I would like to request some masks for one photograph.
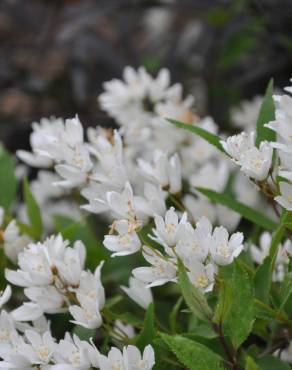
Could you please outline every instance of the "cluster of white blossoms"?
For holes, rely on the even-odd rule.
[[[100,312],[104,306],[105,298],[104,289],[100,280],[100,272],[102,265],[98,266],[94,273],[84,270],[84,266],[86,255],[85,247],[81,241],[76,241],[73,247],[68,246],[68,241],[64,241],[61,235],[49,237],[42,243],[30,243],[18,256],[18,265],[19,269],[15,270],[10,269],[6,269],[5,276],[10,283],[24,288],[24,294],[30,300],[11,312],[12,317],[19,321],[30,321],[35,320],[42,316],[44,313],[51,314],[69,311],[74,319],[75,323],[87,328],[97,328],[102,324],[102,320]]]
[[[243,173],[260,187],[268,196],[272,198],[286,210],[292,211],[292,129],[291,125],[292,113],[291,109],[292,99],[291,95],[287,94],[281,95],[274,95],[273,98],[275,106],[275,120],[265,124],[265,127],[276,133],[276,142],[262,141],[259,146],[255,146],[255,134],[253,131],[249,132],[244,131],[240,134],[229,137],[225,140],[222,140],[221,143],[226,153],[232,158],[233,162],[240,166]],[[273,162],[273,149],[276,149],[277,158]],[[285,89],[288,93],[292,94],[292,87],[286,87]],[[279,177],[279,181],[274,180]]]
[[[155,362],[153,349],[150,345],[146,346],[142,356],[137,346],[129,345],[124,347],[122,351],[116,347],[112,347],[107,356],[100,353],[92,341],[90,342],[79,339],[77,335],[68,333],[59,342],[51,335],[50,324],[43,316],[29,324],[24,324],[18,321],[9,313],[1,309],[0,318],[0,329],[1,333],[0,350],[0,367],[7,370],[11,369],[24,370],[32,369],[49,370],[67,370],[71,369],[86,370],[93,369],[108,370],[112,369],[123,370],[151,370]]]
[[[292,210],[292,130],[290,126],[292,99],[289,95],[276,96],[276,120],[265,125],[277,133],[277,142],[262,141],[258,147],[255,141],[255,135],[250,129],[220,141],[227,156],[209,143],[185,130],[166,124],[165,117],[179,120],[218,135],[218,127],[211,117],[200,118],[194,113],[192,97],[183,98],[181,84],[170,85],[170,74],[164,68],[155,79],[142,68],[137,71],[128,66],[124,72],[124,80],[115,80],[104,83],[105,90],[99,98],[100,105],[118,123],[119,129],[89,128],[86,134],[78,117],[71,119],[44,118],[38,123],[32,123],[33,131],[30,138],[31,152],[20,150],[16,155],[27,164],[40,169],[37,179],[31,182],[31,189],[44,213],[47,236],[53,227],[50,215],[62,211],[76,218],[84,214],[103,214],[109,229],[103,240],[103,245],[114,257],[126,256],[140,252],[148,264],[129,271],[129,287],[121,286],[122,290],[144,310],[153,302],[151,288],[178,281],[179,266],[182,262],[191,283],[203,293],[212,292],[220,266],[230,265],[244,249],[242,232],[233,232],[240,221],[240,215],[221,205],[213,204],[197,188],[206,188],[222,193],[230,186],[237,199],[250,206],[258,206],[259,198],[256,188],[262,190],[268,197],[288,210]],[[0,241],[11,264],[5,271],[6,280],[11,284],[23,288],[25,301],[9,313],[1,309],[0,323],[0,367],[5,369],[84,370],[98,368],[102,370],[150,370],[154,365],[154,352],[151,346],[145,347],[143,354],[133,345],[110,349],[108,355],[101,354],[95,346],[95,338],[85,341],[69,333],[59,342],[52,335],[46,316],[63,313],[69,314],[71,323],[98,332],[106,324],[114,344],[122,338],[132,339],[135,334],[134,328],[118,320],[110,327],[104,317],[107,311],[104,288],[101,279],[102,261],[93,272],[85,268],[86,248],[80,240],[71,245],[60,235],[53,235],[39,242],[21,233],[16,220],[5,220],[4,211],[0,207]],[[279,247],[273,279],[278,282],[284,279],[292,249],[292,243],[288,240]],[[261,264],[270,251],[271,235],[265,232],[260,238],[259,247],[253,245],[248,249],[255,264]],[[12,292],[9,285],[0,299],[0,306],[6,304]],[[245,177],[235,174],[235,164],[239,166]],[[274,158],[274,147],[279,157]],[[279,184],[274,179],[281,176]],[[120,344],[136,343],[129,341]],[[73,204],[74,195],[77,201]]]
[[[94,273],[84,269],[86,254],[84,245],[78,240],[72,248],[60,235],[50,237],[42,243],[29,243],[18,256],[18,270],[6,269],[5,276],[10,283],[24,288],[24,294],[29,300],[9,313],[1,308],[11,299],[12,289],[8,284],[0,299],[0,367],[8,370],[13,369],[23,370],[28,369],[57,370],[82,369],[86,370],[98,368],[102,370],[116,369],[121,370],[151,370],[155,362],[153,349],[150,345],[146,346],[142,355],[137,347],[130,345],[121,350],[112,346],[107,356],[100,353],[92,342],[80,340],[77,335],[66,334],[64,338],[58,342],[52,335],[49,322],[45,318],[45,314],[55,314],[69,311],[73,318],[72,323],[91,329],[97,329],[102,323],[101,311],[105,303],[105,293],[100,279],[101,263],[96,269]],[[152,299],[151,290],[143,295],[143,286],[138,282],[138,291],[136,282],[132,280],[131,284],[137,287],[124,288],[130,296],[146,309]],[[113,330],[112,337],[124,335],[130,339],[134,333],[132,327],[125,326],[122,322],[117,321]]]

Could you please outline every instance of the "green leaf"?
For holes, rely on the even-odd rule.
[[[23,194],[28,216],[34,235],[35,239],[40,239],[43,231],[43,226],[40,209],[30,189],[29,184],[27,179],[25,178],[23,182]]]
[[[258,147],[263,140],[269,141],[276,141],[276,136],[275,132],[268,128],[263,125],[275,119],[275,108],[273,100],[273,79],[271,79],[267,87],[262,105],[261,106],[259,114],[257,120],[257,127],[256,144]]]
[[[291,370],[290,366],[286,363],[283,362],[277,358],[273,356],[265,356],[256,361],[260,367],[261,370]]]
[[[78,325],[76,325],[73,330],[73,334],[76,334],[79,338],[80,340],[84,340],[88,341],[90,338],[94,338],[96,334],[96,329],[89,329],[82,327]]]
[[[201,194],[205,195],[208,199],[216,203],[223,205],[232,210],[240,214],[244,218],[252,222],[253,223],[258,225],[267,230],[273,231],[277,229],[277,224],[271,220],[263,214],[244,204],[239,202],[232,197],[226,194],[216,192],[212,190],[204,188],[198,187],[196,188]]]
[[[280,224],[277,229],[273,235],[269,251],[269,255],[265,258],[262,264],[257,268],[254,279],[256,295],[257,298],[265,303],[269,303],[269,294],[271,286],[273,272],[278,251],[279,245],[282,239],[285,232],[285,224],[288,213],[284,213],[281,219]]]
[[[202,292],[197,289],[190,281],[185,270],[184,266],[180,260],[178,262],[179,271],[178,275],[179,279],[179,284],[184,298],[188,306],[194,314],[197,317],[202,320],[207,322],[211,322],[212,315],[212,311],[208,304],[206,299]]]
[[[215,311],[214,319],[213,319],[215,323],[219,324],[224,322],[232,303],[232,290],[230,285],[228,281],[221,281],[220,284],[219,298],[218,301]]]
[[[17,187],[17,183],[15,175],[15,168],[13,159],[9,155],[5,149],[0,145],[0,201],[0,205],[4,208],[6,212],[9,212],[11,206],[14,199],[15,199]]]
[[[245,370],[260,370],[260,369],[256,363],[253,359],[252,357],[248,356],[246,360],[246,363]]]
[[[162,339],[176,356],[180,362],[190,370],[223,370],[222,362],[222,358],[204,345],[194,341],[178,335],[174,336],[160,333]]]
[[[179,299],[177,301],[170,314],[169,321],[170,327],[173,332],[176,332],[177,316],[183,300],[183,297],[179,297]]]
[[[136,341],[136,344],[140,350],[143,350],[147,345],[152,343],[154,338],[155,338],[156,334],[154,323],[154,305],[152,302],[148,307],[145,318],[142,331],[139,334]]]
[[[223,322],[223,332],[229,336],[234,347],[237,348],[244,342],[250,333],[255,319],[254,300],[254,292],[251,278],[235,260],[233,267],[233,275],[230,284],[232,298],[229,304],[229,309]]]
[[[210,144],[216,147],[217,149],[226,154],[225,150],[220,142],[220,137],[200,127],[194,125],[188,124],[172,119],[168,119],[166,120],[177,127],[185,129],[191,132],[207,141]]]

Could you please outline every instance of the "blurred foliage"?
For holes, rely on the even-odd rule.
[[[223,129],[229,129],[229,109],[242,99],[263,93],[270,76],[274,77],[276,87],[284,84],[291,70],[292,60],[292,1],[282,0],[280,5],[276,0],[150,0],[53,0],[1,0],[0,8],[0,138],[10,150],[28,146],[28,137],[31,122],[43,116],[53,115],[67,117],[79,114],[84,125],[113,125],[112,121],[97,107],[96,97],[102,90],[102,82],[115,77],[120,77],[125,65],[144,66],[152,73],[165,66],[170,69],[174,81],[182,81],[187,91],[195,95],[198,114],[211,114]]]

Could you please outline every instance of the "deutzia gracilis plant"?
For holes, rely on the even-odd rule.
[[[99,97],[99,104],[115,121],[117,129],[89,128],[86,134],[78,117],[66,119],[51,117],[33,123],[30,137],[31,151],[18,150],[14,159],[1,146],[0,157],[0,240],[1,245],[0,348],[0,369],[81,370],[163,370],[185,369],[198,370],[291,370],[292,355],[292,141],[292,86],[280,95],[273,95],[273,82],[269,83],[265,96],[232,111],[236,135],[224,135],[211,117],[199,117],[194,111],[193,96],[184,97],[181,84],[171,85],[169,71],[163,68],[154,79],[143,67],[136,70],[127,66],[122,80],[115,79],[104,84],[104,91]]]

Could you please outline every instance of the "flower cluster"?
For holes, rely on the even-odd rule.
[[[74,318],[74,322],[87,328],[96,328],[100,326],[102,322],[100,311],[103,308],[105,300],[104,289],[100,280],[100,276],[101,264],[97,267],[94,274],[89,271],[84,270],[84,266],[86,255],[85,247],[81,241],[75,241],[73,248],[68,246],[68,241],[64,241],[60,235],[50,237],[42,243],[30,243],[18,256],[18,270],[6,269],[5,274],[7,280],[13,284],[24,288],[24,294],[30,301],[25,303],[12,312],[12,317],[19,321],[30,321],[38,319],[45,313],[51,314],[63,312],[69,309],[69,311]]]
[[[35,179],[25,187],[24,200],[16,198],[13,212],[6,203],[0,210],[0,240],[5,258],[5,278],[9,284],[0,297],[0,367],[5,369],[86,370],[98,368],[102,370],[151,370],[155,363],[154,347],[161,351],[155,362],[169,361],[172,370],[177,364],[176,359],[165,359],[165,343],[184,366],[189,368],[191,360],[181,360],[196,350],[192,347],[200,334],[208,332],[222,355],[222,359],[203,343],[199,343],[201,353],[218,361],[233,370],[243,368],[238,350],[255,327],[255,336],[265,341],[264,335],[273,331],[279,321],[283,325],[290,325],[291,264],[292,248],[291,239],[292,183],[292,131],[290,125],[292,99],[290,95],[275,96],[275,121],[259,123],[256,133],[245,120],[256,122],[255,112],[267,98],[257,98],[250,108],[245,102],[240,112],[233,111],[234,121],[246,131],[231,136],[219,135],[219,128],[211,117],[200,118],[195,112],[193,96],[184,98],[181,84],[170,85],[170,73],[163,68],[154,79],[144,68],[125,67],[123,79],[106,82],[99,98],[100,105],[117,123],[118,129],[90,128],[85,132],[77,115],[74,119],[44,118],[32,125],[33,131],[30,137],[31,151],[18,150],[17,157],[28,165],[40,169]],[[176,333],[176,316],[190,310],[180,310],[182,303],[180,292],[197,320],[182,319],[181,333],[194,326],[193,338],[182,335],[168,336],[166,332]],[[160,301],[156,306],[156,291],[150,289],[166,284],[164,293],[167,298],[176,296],[177,303]],[[154,307],[161,311],[171,306],[169,324],[156,318]],[[136,305],[137,316],[124,311],[129,303],[119,294],[122,290]],[[104,230],[100,245],[94,247],[100,255],[91,253],[95,230]],[[129,286],[121,285],[118,293],[112,283],[120,280],[119,285],[128,280]],[[242,319],[243,323],[239,336],[233,325]],[[55,334],[57,324],[64,318],[64,328]],[[276,320],[270,327],[264,323],[274,315]],[[253,227],[247,227],[241,216],[253,222]],[[278,296],[271,288],[271,283],[280,287]],[[167,126],[165,117],[171,118],[175,124]],[[275,353],[284,346],[270,349],[267,353]],[[264,288],[258,279],[263,276],[266,282]],[[1,309],[5,305],[11,309]]]

